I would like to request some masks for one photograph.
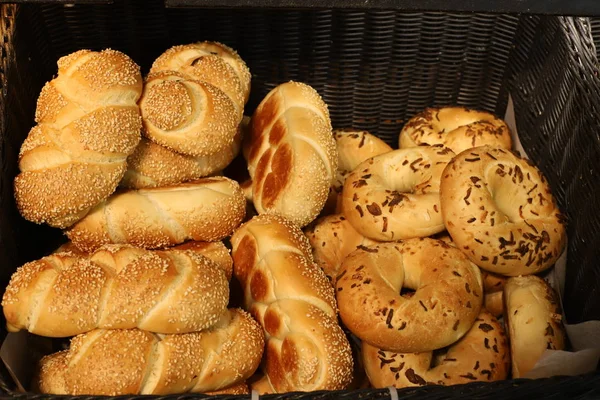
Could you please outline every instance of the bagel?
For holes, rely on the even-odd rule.
[[[457,154],[470,148],[487,145],[508,149],[512,148],[511,130],[503,120],[490,113],[483,111],[472,110],[462,107],[445,107],[443,108],[428,108],[411,118],[401,131],[398,144],[400,148],[408,148],[425,144],[430,145],[441,144],[449,148]]]
[[[360,339],[380,349],[405,353],[432,351],[450,345],[462,337],[470,328],[479,314],[483,300],[483,292],[481,276],[478,268],[470,262],[462,252],[442,241],[426,238],[419,238],[396,243],[385,243],[368,247],[362,247],[349,255],[342,264],[336,283],[336,292],[340,316],[345,326]],[[400,294],[402,287],[416,291],[410,298],[403,298]]]
[[[532,275],[520,277],[513,277],[508,279],[504,288],[504,319],[510,339],[512,358],[512,378],[526,377],[527,373],[533,368],[546,349],[553,350],[564,350],[566,340],[561,313],[556,294],[550,286],[540,277]]]
[[[539,170],[526,160],[504,149],[483,146],[460,153],[448,164],[442,175],[440,193],[443,219],[447,229],[456,245],[476,264],[487,271],[508,276],[536,274],[552,266],[561,254],[566,244],[566,232],[563,217],[560,213],[547,181]]]
[[[312,248],[312,253],[315,261],[323,270],[330,281],[333,283],[342,262],[348,255],[359,247],[372,245],[377,243],[363,236],[355,230],[342,214],[336,214],[319,218],[314,224],[306,228],[304,232],[308,238]]]
[[[361,163],[372,157],[392,151],[392,148],[382,140],[366,131],[345,128],[343,129],[337,129],[333,131],[338,154],[338,169],[333,184],[330,189],[329,197],[323,211],[324,215],[341,212],[341,194],[346,176]]]
[[[487,382],[507,379],[510,366],[510,357],[508,341],[504,331],[498,320],[483,310],[468,331],[458,342],[452,344],[444,355],[436,360],[433,352],[413,353],[404,354],[384,351],[363,342],[363,356],[366,372],[373,387],[378,388],[383,388],[391,386],[398,388],[429,385],[450,385],[461,384],[477,381],[483,381]]]
[[[371,158],[362,163],[347,176],[342,194],[342,212],[358,232],[371,239],[383,242],[429,236],[445,230],[441,212],[439,190],[440,178],[445,166],[452,158],[454,154],[451,150],[438,146],[420,146],[422,147],[396,150]]]

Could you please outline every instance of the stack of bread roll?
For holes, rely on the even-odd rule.
[[[512,152],[507,124],[490,114],[456,107],[429,109],[411,119],[400,133],[397,150],[368,132],[333,128],[327,105],[313,87],[299,82],[282,83],[266,94],[250,118],[243,116],[252,77],[244,61],[233,49],[212,41],[171,47],[157,58],[143,80],[138,66],[124,54],[112,50],[75,52],[58,60],[58,74],[40,93],[35,123],[21,150],[14,194],[23,218],[62,229],[70,241],[45,258],[27,263],[16,271],[4,294],[2,306],[10,332],[22,330],[54,338],[72,338],[69,349],[46,356],[40,363],[35,387],[42,393],[96,395],[188,393],[277,393],[387,386],[444,385],[525,376],[545,349],[564,349],[564,335],[554,291],[537,275],[551,267],[565,247],[565,229],[547,181],[536,167]],[[245,163],[248,180],[225,176],[235,158]],[[242,299],[239,307],[231,306],[234,298]]]

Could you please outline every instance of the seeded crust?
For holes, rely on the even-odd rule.
[[[227,395],[235,395],[250,394],[250,390],[246,382],[243,382],[220,390],[205,392],[203,393],[210,396]]]
[[[476,265],[490,272],[507,276],[530,275],[546,270],[554,264],[561,254],[566,244],[565,218],[560,213],[548,183],[542,174],[533,164],[507,150],[488,146],[484,146],[465,151],[457,155],[446,167],[441,177],[440,192],[443,221],[454,242]]]
[[[178,393],[219,391],[226,388],[242,387],[245,380],[251,376],[258,367],[263,353],[264,339],[260,326],[243,310],[231,309],[224,312],[216,325],[206,331],[160,336],[136,329],[126,330],[96,330],[73,338],[68,351],[48,356],[41,360],[40,385],[43,393],[79,395],[172,394]]]
[[[562,324],[562,315],[557,296],[553,289],[542,278],[532,275],[519,277],[512,277],[508,279],[503,290],[504,298],[504,318],[509,336],[512,356],[512,377],[516,379],[526,377],[528,372],[532,369],[546,350],[564,350],[566,340],[564,328]]]
[[[233,260],[228,249],[222,241],[206,242],[189,241],[183,244],[171,247],[167,250],[183,250],[192,251],[209,259],[217,264],[222,269],[226,276],[227,280],[231,280],[233,269]]]
[[[336,295],[341,318],[345,326],[360,339],[382,350],[406,353],[426,352],[442,348],[456,342],[470,329],[481,308],[483,300],[483,287],[479,269],[467,259],[462,252],[442,241],[426,238],[418,238],[395,243],[383,243],[361,248],[350,254],[343,262],[336,280]],[[414,296],[407,299],[400,295],[402,287],[415,290]]]
[[[314,220],[324,207],[331,186],[337,171],[338,157],[327,106],[316,91],[308,85],[297,82],[288,82],[278,86],[269,93],[258,106],[252,118],[249,134],[245,143],[249,174],[252,180],[252,196],[254,205],[259,214],[268,213],[278,214],[302,227]]]
[[[262,326],[267,339],[263,370],[275,392],[327,390],[345,389],[352,380],[353,364],[351,349],[347,338],[338,323],[334,292],[324,273],[313,261],[309,242],[298,226],[279,216],[266,214],[257,216],[237,229],[231,239],[234,264],[234,273],[244,289],[245,306]]]
[[[105,244],[112,243],[126,243],[149,249],[163,248],[181,244],[188,240],[201,241],[219,241],[230,235],[241,223],[245,215],[246,200],[238,183],[226,177],[211,177],[177,185],[126,191],[116,194],[94,208],[89,214],[66,231],[67,237],[81,250],[90,252]]]
[[[509,127],[503,120],[488,112],[467,109],[463,107],[446,107],[442,108],[428,108],[411,118],[399,133],[399,148],[405,148],[414,147],[425,144],[430,145],[443,145],[449,148],[456,154],[468,149],[485,145],[503,148],[510,150],[512,146],[512,141]]]
[[[341,198],[342,213],[359,233],[373,240],[387,242],[422,237],[427,237],[444,231],[439,191],[441,176],[444,168],[454,155],[451,150],[442,146],[419,146],[421,147],[394,150],[366,160],[353,170],[346,178]]]
[[[173,333],[197,331],[213,326],[225,310],[229,299],[229,283],[223,271],[216,263],[194,251],[185,250],[151,251],[126,245],[111,245],[98,250],[86,258],[72,253],[57,253],[23,265],[13,275],[4,295],[2,304],[9,331],[26,330],[35,334],[50,337],[67,337],[97,329],[127,329],[136,328],[159,333]]]
[[[128,169],[120,183],[120,187],[135,189],[158,187],[181,183],[212,175],[228,166],[238,154],[240,150],[245,128],[243,125],[247,125],[248,119],[239,127],[232,146],[214,155],[194,157],[180,154],[144,138],[134,152],[128,159]]]
[[[328,214],[341,213],[341,196],[339,196],[343,189],[344,182],[347,175],[361,163],[372,157],[392,151],[392,148],[379,138],[366,131],[358,130],[347,128],[333,130],[333,133],[336,143],[338,155],[338,168],[335,180],[330,189],[329,196],[325,207],[323,213]]]
[[[433,352],[413,353],[400,353],[384,351],[363,342],[363,356],[365,364],[365,369],[370,381],[374,388],[383,388],[391,386],[398,388],[431,385],[453,385],[470,383],[474,381],[489,382],[507,379],[510,368],[510,355],[507,336],[498,320],[486,311],[482,311],[468,332],[458,341],[449,346],[445,355],[435,363]]]
[[[25,219],[40,224],[45,223],[56,228],[67,228],[87,214],[91,208],[112,194],[126,171],[126,159],[133,152],[140,140],[141,120],[136,102],[141,94],[142,80],[139,68],[131,59],[121,53],[110,50],[95,52],[83,50],[60,59],[58,76],[44,86],[39,96],[36,111],[36,123],[20,148],[19,159],[20,172],[14,182],[15,199],[20,213]]]
[[[153,141],[179,153],[190,156],[212,156],[233,147],[235,139],[242,116],[236,109],[235,103],[220,89],[206,82],[189,79],[179,73],[168,71],[161,71],[147,75],[144,90],[139,105],[143,121],[144,135]]]

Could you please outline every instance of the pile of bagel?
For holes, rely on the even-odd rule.
[[[14,187],[16,205],[24,219],[62,230],[68,241],[46,257],[26,263],[15,271],[1,301],[9,332],[24,330],[39,336],[71,339],[68,347],[41,360],[31,389],[42,393],[80,395],[174,394],[190,392],[232,394],[352,389],[360,387],[443,385],[525,376],[546,349],[564,349],[565,340],[556,293],[538,275],[552,267],[566,246],[565,225],[547,182],[537,167],[513,152],[509,127],[490,113],[455,107],[428,109],[412,118],[400,132],[397,150],[368,132],[333,128],[327,104],[310,85],[291,81],[272,87],[250,117],[243,114],[252,87],[250,70],[234,49],[214,41],[173,46],[158,57],[145,77],[134,60],[117,50],[81,50],[58,59],[58,74],[43,87],[38,100],[34,125],[21,147]]]

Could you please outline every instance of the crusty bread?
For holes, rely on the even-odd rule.
[[[40,364],[39,385],[42,393],[80,395],[172,394],[176,393],[216,391],[243,383],[258,367],[263,353],[264,339],[260,326],[244,310],[230,309],[222,314],[218,322],[212,327],[204,331],[173,335],[160,336],[137,329],[123,330],[96,330],[72,338],[70,349],[43,358]]]
[[[20,172],[14,183],[15,197],[18,208],[24,218],[35,223],[46,223],[52,227],[66,228],[87,214],[90,209],[113,193],[126,170],[126,159],[134,150],[140,140],[141,120],[137,103],[142,91],[142,79],[139,66],[124,54],[113,50],[97,52],[82,50],[58,59],[58,75],[44,86],[38,100],[36,112],[36,124],[20,148],[19,159]]]
[[[363,349],[365,368],[370,381],[375,388],[384,388],[390,386],[399,388],[429,385],[450,385],[463,384],[475,381],[482,381],[487,382],[507,379],[510,366],[510,355],[507,337],[499,321],[484,310],[480,314],[468,331],[461,339],[449,346],[445,355],[436,364],[432,362],[434,356],[432,352],[412,353],[398,353],[383,351],[363,342]]]
[[[188,240],[201,241],[214,241],[221,240],[231,234],[244,218],[246,201],[238,183],[225,177],[211,177],[177,185],[146,189],[132,190],[116,194],[97,206],[83,219],[66,231],[67,235],[78,248],[89,252],[107,243],[127,243],[146,248],[161,248],[180,244]]]
[[[305,84],[297,82],[289,82],[280,85],[270,91],[257,108],[252,117],[249,133],[244,142],[245,152],[252,185],[252,198],[258,214],[269,213],[277,214],[302,227],[314,220],[321,211],[324,206],[337,169],[337,152],[327,105],[313,88]]]
[[[197,157],[209,157],[223,151],[228,151],[233,145],[242,117],[233,101],[222,91],[218,88],[205,81],[194,80],[182,74],[170,71],[162,71],[149,74],[146,78],[142,95],[139,104],[141,114],[143,121],[144,135],[154,142],[181,154]]]
[[[214,391],[205,392],[203,393],[210,396],[225,395],[234,395],[249,394],[250,390],[246,382],[243,382],[230,386],[226,388]]]
[[[541,278],[534,275],[508,278],[504,288],[504,320],[509,334],[512,358],[512,378],[523,378],[536,364],[546,349],[553,350],[564,350],[566,339],[564,328],[562,324],[562,316],[555,291]]]
[[[68,252],[51,255],[24,265],[15,272],[5,292],[2,304],[9,331],[27,330],[34,334],[51,337],[67,337],[83,333],[97,328],[108,329],[124,329],[137,328],[153,332],[166,333],[190,332],[205,329],[216,323],[227,306],[229,298],[229,286],[225,275],[217,264],[193,251],[176,250],[150,251],[126,245],[108,245],[87,257],[80,257]]]
[[[298,390],[304,391],[344,389],[351,381],[353,364],[350,345],[338,322],[333,288],[329,283],[324,273],[312,260],[310,245],[300,229],[282,217],[267,214],[257,216],[237,229],[231,239],[234,264],[234,274],[241,284],[245,294],[245,306],[263,327],[267,340],[263,369],[274,391],[278,393]]]
[[[341,318],[345,326],[360,339],[382,350],[406,353],[416,353],[436,350],[452,344],[462,337],[471,327],[479,314],[483,301],[483,288],[479,269],[459,250],[440,240],[426,238],[406,240],[396,243],[384,243],[360,248],[349,255],[343,262],[336,280],[336,294]],[[416,291],[408,300],[400,295],[402,287]]]

